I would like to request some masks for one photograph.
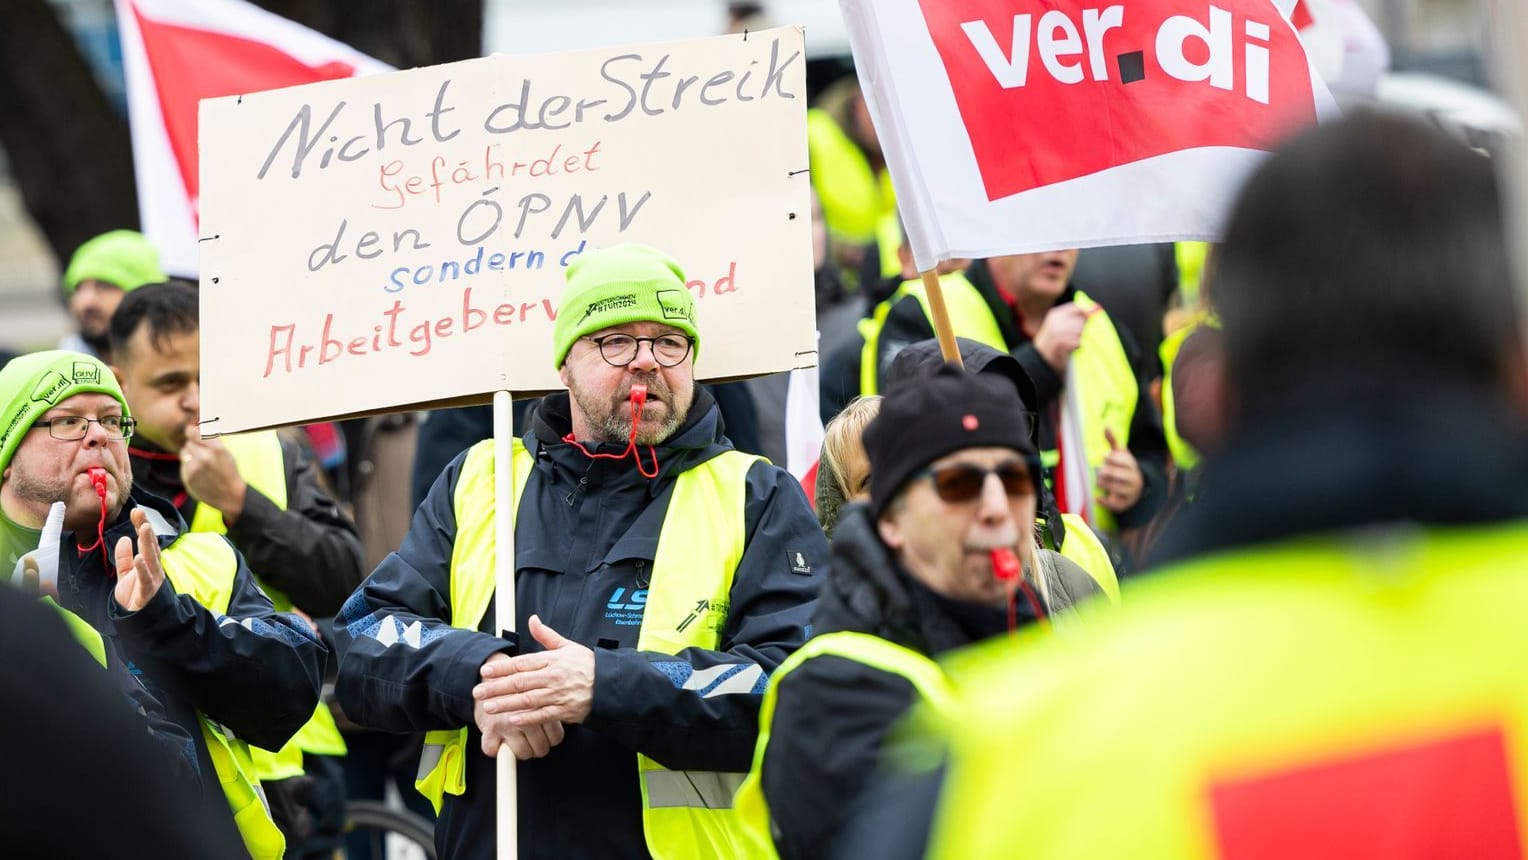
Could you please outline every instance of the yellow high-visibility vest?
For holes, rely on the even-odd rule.
[[[228,800],[237,827],[254,860],[280,860],[285,851],[285,839],[272,819],[264,793],[259,784],[249,745],[204,714],[198,714],[201,730],[220,785]],[[178,593],[188,594],[215,615],[227,615],[239,559],[224,537],[187,532],[161,552],[161,563],[166,575]]]
[[[346,755],[347,748],[327,703],[320,701],[312,718],[278,751],[269,751],[253,746],[249,749],[261,780],[273,781],[300,776],[304,773],[303,752],[335,756]],[[247,485],[268,498],[281,510],[287,510],[287,495],[285,463],[278,435],[273,431],[251,432],[218,437],[234,459],[240,475]],[[194,533],[227,534],[221,511],[199,500],[189,529]],[[290,612],[294,606],[287,596],[262,582],[262,588],[271,599],[277,612]]]
[[[977,341],[1001,352],[1007,352],[1008,348],[990,309],[979,292],[961,272],[952,272],[939,278],[952,328],[957,336]],[[920,278],[903,282],[893,294],[876,306],[871,315],[858,321],[858,329],[863,339],[860,373],[860,395],[867,396],[878,393],[880,335],[891,309],[905,297],[911,296],[918,301],[931,326],[933,319],[926,288]]]
[[[1519,856],[1527,809],[1516,786],[1528,785],[1528,691],[1514,657],[1528,650],[1528,586],[1519,561],[1528,554],[1528,525],[1431,528],[1403,524],[1224,551],[1156,573],[1135,590],[1125,610],[1092,626],[1086,638],[1051,640],[1032,635],[996,644],[963,668],[959,713],[941,731],[951,753],[927,856],[940,860],[1008,857],[1020,845],[1026,858],[1156,857],[1204,860],[1229,856],[1309,856],[1316,845],[1330,849],[1323,856]]]
[[[746,548],[746,476],[759,457],[729,451],[677,475],[654,558],[637,649],[675,655],[687,648],[718,649],[730,599],[732,578]],[[671,770],[638,753],[636,761],[643,802],[644,832],[649,852],[659,860],[748,857],[732,797],[745,774]],[[496,583],[494,525],[496,508],[492,440],[484,440],[468,450],[453,498],[457,525],[450,572],[451,626],[476,631],[493,597]],[[439,811],[445,794],[464,794],[467,728],[427,732],[416,786]],[[512,503],[518,508],[535,460],[517,438],[513,444]],[[708,608],[694,623],[684,623],[703,600]]]
[[[759,736],[750,773],[737,793],[736,806],[750,843],[750,856],[772,858],[777,856],[774,843],[774,831],[762,785],[763,764],[769,742],[779,687],[786,675],[807,661],[819,656],[837,656],[903,677],[913,685],[921,702],[937,715],[948,713],[953,694],[948,678],[936,662],[921,653],[870,634],[848,631],[840,631],[815,637],[784,661],[772,676],[761,707]]]

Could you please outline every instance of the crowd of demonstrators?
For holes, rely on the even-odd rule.
[[[808,114],[824,442],[819,465],[800,482],[755,454],[783,454],[784,376],[712,387],[696,382],[702,343],[682,268],[660,250],[632,244],[588,251],[567,267],[551,357],[567,390],[515,405],[516,635],[495,628],[491,411],[487,406],[361,419],[326,437],[290,431],[201,436],[197,287],[167,279],[145,237],[119,229],[82,244],[63,275],[75,348],[14,357],[0,372],[0,567],[35,605],[17,622],[73,633],[55,683],[60,701],[111,700],[101,731],[138,733],[120,760],[150,761],[122,784],[170,784],[158,806],[194,807],[204,846],[229,841],[256,857],[329,857],[339,848],[345,798],[383,796],[387,777],[436,827],[442,857],[494,857],[495,758],[516,760],[522,857],[974,856],[1021,841],[1039,856],[1167,855],[1293,827],[1306,779],[1338,767],[1353,780],[1310,792],[1356,821],[1374,809],[1445,807],[1436,780],[1384,780],[1387,761],[1448,768],[1447,751],[1510,737],[1527,717],[1498,660],[1465,674],[1466,647],[1511,653],[1516,590],[1504,560],[1519,550],[1528,391],[1489,161],[1431,131],[1396,120],[1364,116],[1305,135],[1267,162],[1246,188],[1220,244],[1184,243],[944,261],[937,271],[964,369],[946,365],[864,98],[851,77],[827,86]],[[889,767],[910,735],[922,754],[932,736],[948,757],[913,775]],[[338,703],[317,702],[327,660]],[[1097,601],[1096,623],[1061,624]],[[1491,714],[1437,702],[1497,702]],[[734,3],[740,28],[759,10]],[[1188,810],[1208,797],[1209,824]]]
[[[427,495],[401,548],[383,562],[343,609],[344,651],[337,691],[346,713],[359,722],[396,731],[428,730],[419,786],[440,808],[437,841],[446,857],[494,857],[495,756],[519,759],[520,857],[735,856],[740,832],[730,809],[732,792],[751,762],[760,699],[768,674],[806,637],[811,604],[827,561],[827,543],[794,478],[759,458],[734,451],[722,433],[715,401],[694,381],[694,364],[703,347],[679,264],[646,246],[624,245],[587,253],[570,264],[550,358],[569,391],[543,397],[515,451],[516,638],[495,631],[492,442],[478,443],[449,464]]]
[[[1085,639],[1017,642],[965,667],[966,698],[943,732],[950,746],[946,766],[889,783],[854,828],[845,856],[996,858],[1022,843],[1027,856],[1509,856],[1516,852],[1519,810],[1511,792],[1525,765],[1511,741],[1528,725],[1528,695],[1510,655],[1527,645],[1521,617],[1528,600],[1519,562],[1528,546],[1528,383],[1495,177],[1488,160],[1435,129],[1369,114],[1307,132],[1274,154],[1249,181],[1228,222],[1215,266],[1214,305],[1218,315],[1223,435],[1202,470],[1202,499],[1180,514],[1156,550],[1163,566]]]
[[[270,430],[203,438],[200,431],[200,336],[197,291],[187,283],[172,282],[143,286],[125,296],[110,321],[110,343],[116,374],[136,425],[128,452],[135,485],[169,502],[193,532],[224,535],[241,552],[259,584],[281,612],[298,612],[318,632],[314,619],[332,617],[364,578],[364,553],[357,529],[319,480],[319,470],[296,439]],[[297,735],[279,751],[254,750],[253,761],[278,825],[286,836],[289,857],[329,857],[339,845],[344,825],[343,741],[327,705],[321,703]]]

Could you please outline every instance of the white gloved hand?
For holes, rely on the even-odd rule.
[[[38,548],[22,556],[16,563],[12,580],[13,585],[38,594],[58,598],[59,549],[66,509],[65,503],[60,501],[51,506],[43,527]]]

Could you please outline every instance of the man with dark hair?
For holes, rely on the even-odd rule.
[[[171,501],[194,532],[225,534],[241,552],[280,611],[300,610],[311,619],[331,617],[363,577],[364,551],[356,528],[319,480],[317,469],[299,445],[271,430],[204,439],[200,434],[198,297],[193,286],[179,281],[143,286],[124,297],[113,316],[110,330],[116,375],[137,422],[137,432],[129,451],[135,481],[145,489]],[[255,750],[255,763],[289,843],[289,857],[328,856],[337,848],[343,823],[343,779],[337,759],[346,749],[327,706],[323,704],[288,746],[278,751]]]
[[[1514,656],[1528,650],[1528,581],[1521,572],[1528,545],[1528,389],[1495,178],[1488,160],[1433,129],[1393,117],[1361,115],[1305,133],[1268,159],[1247,184],[1227,224],[1215,284],[1215,303],[1223,324],[1226,436],[1204,465],[1203,486],[1215,503],[1189,507],[1163,542],[1163,558],[1172,561],[1083,642],[1039,642],[967,668],[965,713],[948,725],[949,752],[928,857],[1004,857],[1020,844],[1026,857],[1274,857],[1517,856],[1524,824],[1519,789],[1527,773],[1528,690]],[[923,854],[900,822],[930,821],[889,800],[865,823],[879,834],[855,842],[859,857]],[[913,796],[936,781],[923,778],[903,790]]]

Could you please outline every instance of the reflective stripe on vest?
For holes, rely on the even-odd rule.
[[[881,638],[860,632],[841,631],[814,637],[784,661],[772,676],[761,706],[758,739],[751,769],[736,798],[737,813],[744,825],[749,847],[754,856],[775,857],[774,831],[762,785],[762,768],[771,733],[772,721],[780,684],[789,673],[810,659],[821,656],[837,656],[907,679],[914,687],[920,700],[938,717],[950,712],[954,695],[948,678],[938,664],[923,654]]]
[[[974,285],[959,271],[939,277],[952,328],[957,336],[977,341],[1002,352],[1007,352],[1008,348],[990,308]],[[903,282],[891,296],[875,307],[870,316],[859,321],[858,328],[864,342],[861,358],[860,394],[866,396],[878,393],[878,375],[882,360],[880,337],[886,319],[894,306],[908,295],[916,299],[931,327],[933,318],[925,286],[919,278]],[[892,356],[886,356],[887,364]]]
[[[321,701],[314,714],[280,750],[273,752],[257,747],[249,749],[261,780],[273,781],[304,775],[303,752],[337,756],[346,754],[346,746],[327,704]],[[288,502],[284,456],[278,434],[273,430],[222,436],[218,438],[233,457],[240,476],[249,486],[270,500],[281,510],[286,510]],[[190,526],[191,532],[225,534],[227,530],[220,510],[199,501]],[[261,581],[261,585],[278,612],[290,612],[293,607],[290,598]]]
[[[272,821],[265,796],[258,783],[248,745],[199,712],[202,734],[222,790],[227,798],[236,824],[254,860],[280,860],[285,850],[285,839]],[[161,562],[166,575],[178,593],[187,594],[218,617],[226,615],[238,566],[238,559],[232,547],[223,537],[207,534],[185,533],[161,552]]]
[[[717,649],[727,614],[733,575],[746,547],[746,476],[759,457],[728,451],[676,476],[654,558],[637,650],[675,654],[687,648]],[[643,798],[644,830],[649,852],[660,860],[744,856],[738,824],[732,809],[732,793],[743,774],[671,771],[639,753],[637,761]],[[451,560],[451,625],[476,631],[494,595],[494,469],[492,440],[484,440],[470,449],[462,465],[453,499],[457,528]],[[464,794],[467,728],[427,732],[416,787],[440,810],[444,794]],[[513,444],[512,503],[518,508],[535,461],[518,438]],[[707,695],[731,691],[744,682],[749,690],[763,677],[757,666],[748,666]],[[730,666],[695,673],[684,685],[691,690],[725,676]],[[707,609],[696,619],[697,606],[703,601]]]
[[[1071,355],[1074,378],[1067,379],[1066,384],[1074,389],[1078,401],[1087,464],[1095,473],[1111,449],[1105,434],[1110,429],[1121,447],[1128,447],[1130,427],[1138,404],[1139,384],[1114,325],[1105,311],[1091,314],[1083,329],[1078,347]],[[1092,520],[1101,531],[1111,532],[1117,529],[1113,515],[1099,504],[1094,496],[1093,501]],[[1081,291],[1076,291],[1075,302],[1079,307],[1091,311],[1101,307]],[[1054,466],[1056,451],[1042,452],[1042,463]]]
[[[853,245],[864,245],[876,240],[885,216],[896,213],[896,201],[888,172],[874,173],[862,150],[827,111],[815,108],[807,111],[807,126],[811,182],[820,200],[827,229],[836,240]]]

